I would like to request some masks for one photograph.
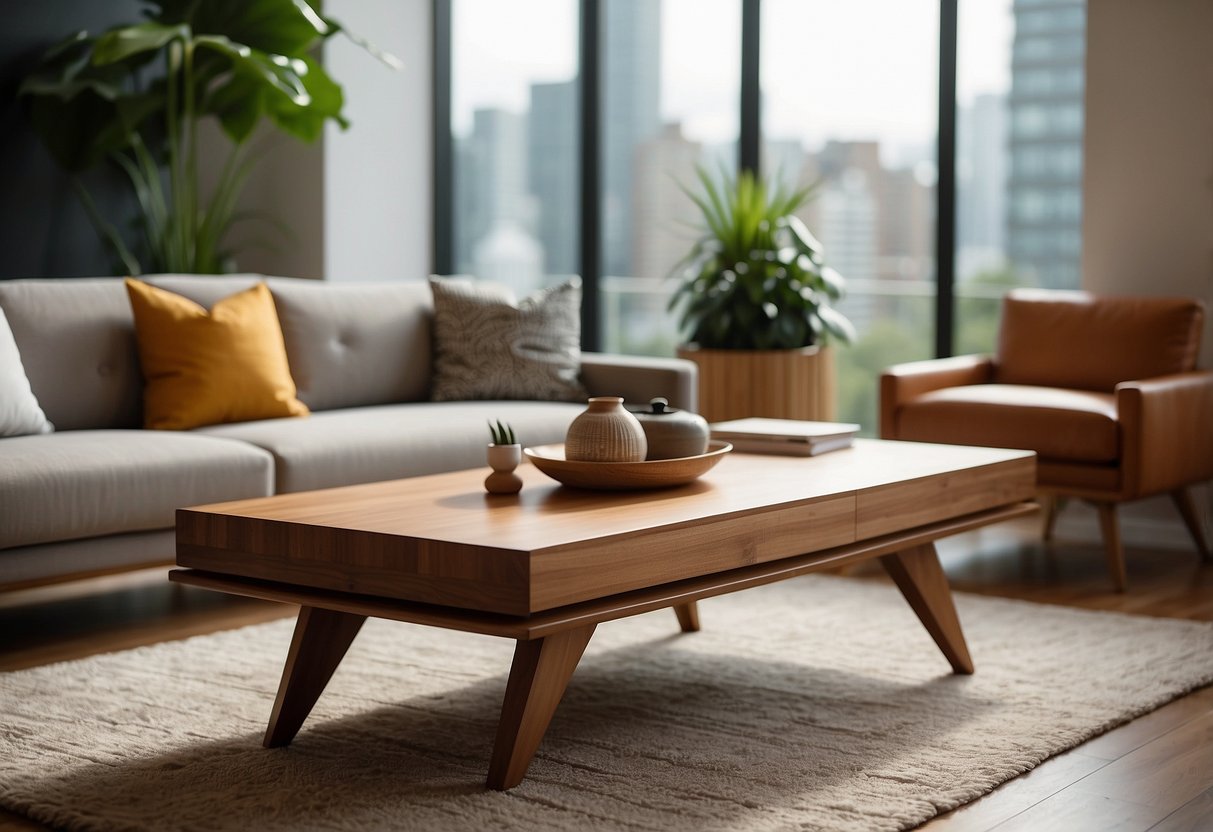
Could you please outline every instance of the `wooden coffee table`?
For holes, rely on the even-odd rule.
[[[858,439],[853,448],[811,458],[731,454],[699,481],[676,489],[642,492],[592,492],[561,487],[527,464],[519,470],[526,484],[518,496],[489,496],[483,490],[484,469],[188,508],[177,513],[177,562],[172,581],[301,606],[264,744],[281,747],[293,739],[368,616],[517,639],[487,781],[494,789],[508,789],[522,780],[587,643],[599,623],[673,606],[683,631],[699,630],[696,600],[878,557],[957,674],[974,670],[933,540],[1034,511],[1035,458],[1032,452]]]

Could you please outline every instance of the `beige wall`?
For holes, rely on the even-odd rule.
[[[1083,284],[1090,291],[1111,294],[1181,295],[1202,297],[1210,307],[1204,335],[1201,366],[1213,368],[1213,3],[1209,0],[1092,0],[1088,5],[1083,247]]]

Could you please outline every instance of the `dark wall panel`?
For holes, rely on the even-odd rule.
[[[87,28],[92,34],[114,25],[139,21],[142,4],[134,0],[12,0],[4,5],[5,22],[0,27],[0,264],[0,279],[22,277],[63,277],[114,274],[117,265],[95,231],[68,181],[28,126],[15,93],[22,78],[47,47],[72,32]],[[91,173],[85,180],[104,214],[116,224],[125,225],[135,214],[135,205],[120,172],[108,170]]]

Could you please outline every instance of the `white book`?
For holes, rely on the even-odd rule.
[[[849,447],[860,426],[850,423],[821,422],[754,417],[715,423],[710,426],[713,438],[730,442],[738,452],[810,456]]]

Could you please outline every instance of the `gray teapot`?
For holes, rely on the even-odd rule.
[[[658,397],[651,400],[647,408],[630,408],[630,412],[636,417],[645,433],[648,447],[646,460],[674,459],[700,455],[706,452],[710,433],[707,421],[698,414],[669,407],[668,398]]]

